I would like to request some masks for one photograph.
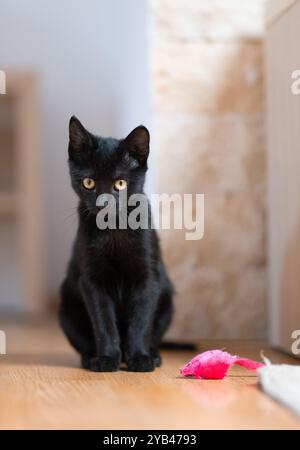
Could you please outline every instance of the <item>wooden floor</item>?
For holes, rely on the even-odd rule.
[[[234,366],[227,378],[222,381],[184,379],[179,376],[179,368],[195,354],[171,351],[164,353],[164,366],[152,373],[145,374],[122,371],[115,373],[93,373],[80,369],[78,357],[67,344],[56,325],[16,325],[0,324],[0,328],[6,332],[7,340],[7,356],[0,355],[0,429],[7,429],[150,429],[258,429],[300,429],[300,421],[292,413],[263,394],[258,387],[255,374]],[[270,350],[262,343],[240,342],[202,342],[199,351],[220,347],[241,355],[259,359],[259,355],[261,348],[273,362],[296,362],[294,360]]]

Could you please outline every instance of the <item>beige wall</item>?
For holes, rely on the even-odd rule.
[[[262,71],[263,0],[151,0],[152,46],[152,78],[156,160],[156,188],[157,192],[205,193],[205,237],[200,241],[187,242],[179,231],[167,231],[162,237],[165,257],[177,291],[176,302],[177,312],[169,337],[225,337],[260,338],[266,335],[265,311],[266,301],[265,200],[265,158],[263,128],[264,93]]]

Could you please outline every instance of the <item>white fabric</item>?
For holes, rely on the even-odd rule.
[[[284,404],[300,415],[300,366],[284,365],[276,365],[270,364],[258,369],[259,378],[263,391],[278,401]]]

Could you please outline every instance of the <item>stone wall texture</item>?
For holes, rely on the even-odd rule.
[[[205,193],[205,235],[201,241],[186,241],[181,231],[165,231],[161,232],[164,256],[176,289],[176,314],[168,337],[173,339],[224,338],[263,338],[266,334],[266,253],[265,230],[265,160],[263,122],[264,97],[263,68],[264,0],[151,0],[152,86],[155,155],[153,164],[157,192]]]

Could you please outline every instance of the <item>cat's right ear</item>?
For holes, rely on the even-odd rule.
[[[80,121],[74,116],[72,116],[69,123],[69,155],[70,159],[76,159],[87,156],[86,154],[90,148],[92,143],[91,141],[91,137],[88,131],[84,127]]]

